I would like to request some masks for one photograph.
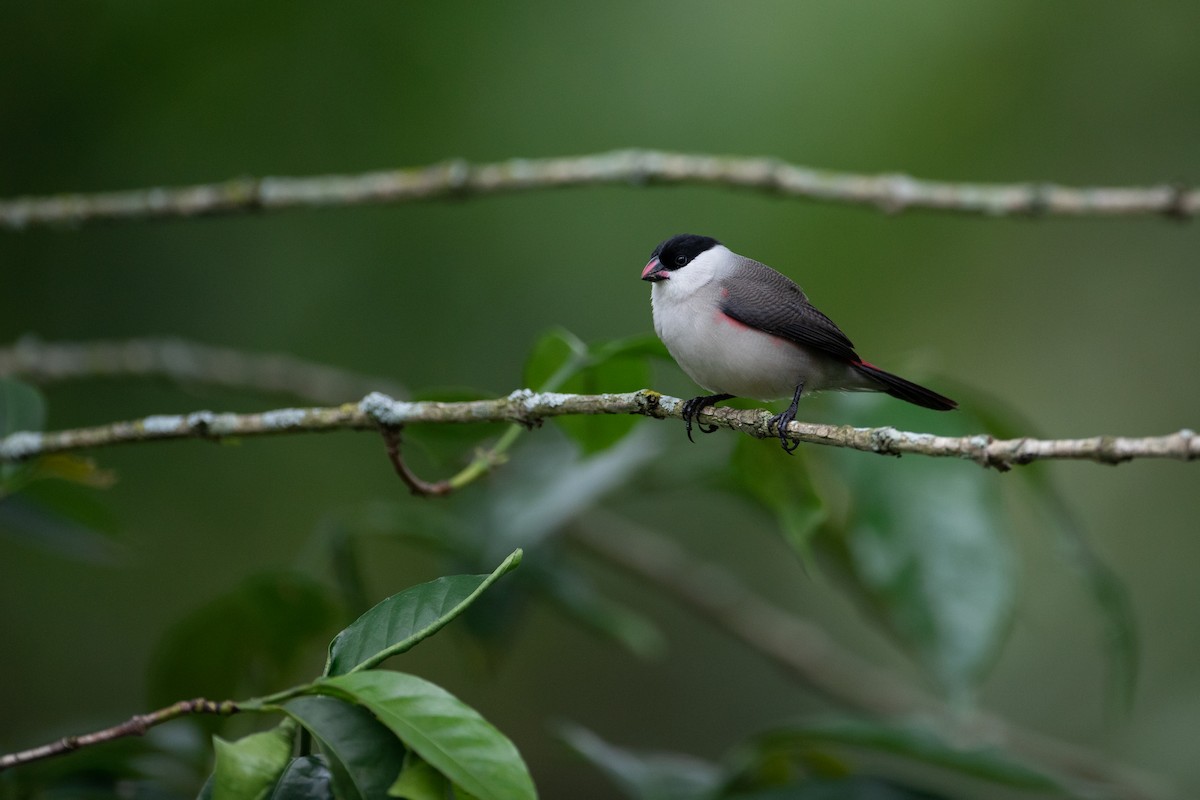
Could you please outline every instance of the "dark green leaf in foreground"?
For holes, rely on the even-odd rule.
[[[292,760],[287,767],[269,796],[269,800],[335,800],[332,788],[330,770],[319,756],[303,756]]]
[[[270,730],[246,736],[233,742],[214,736],[215,763],[211,787],[211,797],[215,800],[257,800],[268,797],[289,763],[295,726],[293,722],[287,721]]]
[[[288,701],[282,708],[309,732],[328,760],[333,783],[340,800],[370,800],[383,797],[400,772],[406,750],[394,734],[375,719],[367,709],[331,697],[319,696],[301,696]]]
[[[376,670],[359,672],[320,680],[312,690],[364,706],[408,747],[457,786],[478,800],[532,800],[537,796],[532,779],[518,751],[511,741],[475,711],[441,688],[418,677],[397,672]]]
[[[559,734],[576,751],[608,776],[627,796],[636,800],[703,800],[714,797],[722,779],[721,771],[716,765],[691,756],[671,753],[636,753],[610,744],[581,726],[565,725],[560,728]]]
[[[836,716],[803,721],[782,727],[756,738],[752,747],[760,757],[783,748],[838,745],[884,753],[925,763],[978,779],[1010,787],[1028,790],[1065,792],[1064,786],[1052,776],[1022,762],[1016,757],[992,747],[961,747],[949,743],[932,730],[915,723],[907,724],[847,716]]]
[[[405,651],[440,629],[465,610],[489,586],[520,563],[521,551],[516,549],[489,575],[448,576],[407,589],[383,601],[368,611],[335,637],[330,646],[326,675],[338,675],[371,668],[389,657]]]

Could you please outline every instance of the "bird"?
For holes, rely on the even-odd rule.
[[[735,253],[713,237],[684,233],[664,240],[654,249],[640,276],[651,283],[651,305],[655,331],[683,372],[711,394],[694,397],[683,404],[682,415],[690,442],[694,421],[703,433],[712,433],[718,426],[698,422],[700,412],[716,403],[740,396],[766,401],[791,396],[790,406],[770,419],[784,450],[791,455],[800,442],[789,442],[785,429],[795,418],[801,394],[827,390],[882,392],[916,405],[939,411],[955,410],[958,403],[938,393],[886,371],[860,358],[849,338],[829,318],[811,304],[803,290],[787,276],[755,260]]]

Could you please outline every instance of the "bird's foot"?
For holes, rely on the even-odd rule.
[[[790,405],[786,410],[772,417],[769,423],[775,426],[777,435],[785,452],[792,455],[799,445],[800,441],[791,441],[787,436],[787,427],[796,417],[799,401],[804,385],[802,381],[796,388]]]
[[[718,426],[710,423],[706,426],[697,419],[700,412],[718,402],[732,398],[731,394],[717,394],[705,396],[698,396],[684,402],[682,410],[682,416],[686,424],[687,437],[694,443],[692,436],[692,428],[694,422],[702,433],[711,433],[717,430]]]

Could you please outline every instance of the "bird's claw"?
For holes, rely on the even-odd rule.
[[[706,424],[699,421],[698,416],[704,409],[733,396],[726,394],[719,394],[706,396],[698,396],[684,402],[681,412],[681,415],[685,422],[687,435],[690,441],[694,443],[692,435],[693,423],[703,433],[707,434],[715,432],[719,426],[712,423]]]
[[[770,423],[775,426],[776,432],[784,451],[790,455],[797,449],[800,443],[799,441],[791,441],[787,436],[787,427],[795,418],[797,413],[799,400],[803,390],[804,385],[802,381],[796,388],[791,403],[787,409],[771,418]]]
[[[784,411],[772,417],[769,423],[775,427],[777,435],[785,452],[792,455],[801,442],[790,440],[787,435],[787,426],[795,419],[795,412]]]

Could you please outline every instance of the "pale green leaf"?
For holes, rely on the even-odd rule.
[[[215,763],[211,791],[212,800],[257,800],[268,797],[290,761],[296,723],[286,721],[267,731],[246,736],[233,743],[214,735]]]

